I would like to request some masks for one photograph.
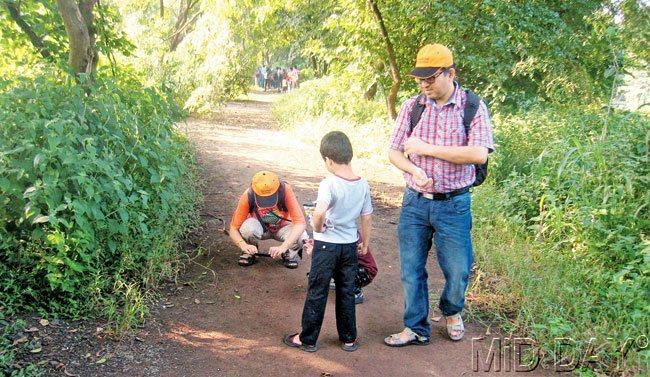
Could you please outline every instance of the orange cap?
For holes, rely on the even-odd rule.
[[[450,67],[454,65],[452,52],[445,46],[440,44],[427,44],[420,49],[417,54],[415,67],[411,72],[412,76],[423,78],[429,77],[435,74],[439,69]]]
[[[272,207],[277,201],[277,194],[280,184],[278,176],[274,173],[269,171],[260,171],[253,176],[251,186],[260,207]]]

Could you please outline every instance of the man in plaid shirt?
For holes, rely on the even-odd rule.
[[[411,73],[425,96],[416,96],[407,100],[400,110],[390,142],[389,161],[404,172],[406,186],[398,228],[401,274],[405,301],[404,330],[385,339],[388,346],[424,345],[429,343],[430,331],[426,262],[429,250],[434,242],[438,261],[446,280],[439,304],[446,321],[447,331],[452,340],[460,340],[465,333],[461,316],[473,258],[471,235],[472,226],[470,189],[475,179],[475,164],[485,164],[488,154],[494,150],[491,124],[486,105],[482,100],[466,134],[463,124],[464,109],[468,96],[455,79],[456,73],[451,51],[442,44],[425,45],[418,53],[415,68]],[[425,106],[419,121],[411,131],[410,123],[412,110],[417,100]]]

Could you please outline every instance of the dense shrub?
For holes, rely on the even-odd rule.
[[[120,328],[143,316],[146,309],[142,302],[142,293],[162,277],[173,274],[178,254],[177,239],[195,222],[197,197],[194,156],[186,139],[174,129],[173,122],[182,114],[163,90],[142,86],[140,81],[122,72],[118,78],[94,84],[80,85],[43,76],[30,80],[17,79],[0,89],[0,267],[0,304],[9,315],[26,309],[75,317],[96,314],[108,315]]]
[[[617,113],[610,116],[598,108],[535,108],[527,113],[495,118],[498,149],[492,161],[490,181],[492,185],[476,190],[476,230],[478,276],[472,289],[480,305],[490,315],[509,317],[507,329],[535,338],[552,356],[555,337],[570,337],[577,341],[576,349],[584,352],[590,338],[595,338],[600,362],[591,366],[613,375],[641,367],[648,351],[640,350],[634,342],[640,336],[646,336],[650,330],[650,246],[648,235],[650,228],[649,203],[650,205],[648,146],[648,116],[631,113]]]

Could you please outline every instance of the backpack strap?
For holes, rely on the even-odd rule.
[[[414,106],[411,111],[410,118],[409,131],[408,135],[410,136],[420,119],[425,108],[425,104],[421,103],[424,97],[424,93],[417,96]]]
[[[464,108],[463,123],[464,128],[466,137],[468,140],[471,124],[477,112],[480,105],[480,97],[470,90],[469,90],[465,90],[466,96],[466,100]]]
[[[281,180],[280,185],[278,191],[278,200],[277,204],[280,211],[287,212],[288,210],[286,206],[285,199],[285,182]]]
[[[255,194],[251,186],[248,190],[248,195],[249,213],[254,213],[257,219],[261,225],[265,234],[268,230],[268,228],[263,221],[259,212],[257,208],[257,204],[255,200]]]

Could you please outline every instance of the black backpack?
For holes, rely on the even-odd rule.
[[[467,96],[464,111],[463,122],[466,138],[467,140],[470,130],[471,124],[478,110],[480,103],[480,97],[470,90],[464,90]],[[425,97],[422,93],[417,98],[411,112],[409,134],[410,135],[420,119],[425,108],[425,105],[420,103],[421,99]],[[485,180],[487,176],[488,162],[487,159],[484,164],[474,164],[475,170],[475,180],[471,187],[480,186]]]
[[[268,229],[262,220],[260,213],[259,215],[257,204],[255,200],[255,194],[251,186],[248,190],[248,197],[249,213],[254,213],[263,228],[265,233]],[[279,210],[283,212],[287,212],[288,210],[286,206],[285,199],[285,182],[280,182],[280,185],[278,189],[278,200],[277,205]],[[291,220],[278,216],[280,219],[285,220],[291,222]]]

